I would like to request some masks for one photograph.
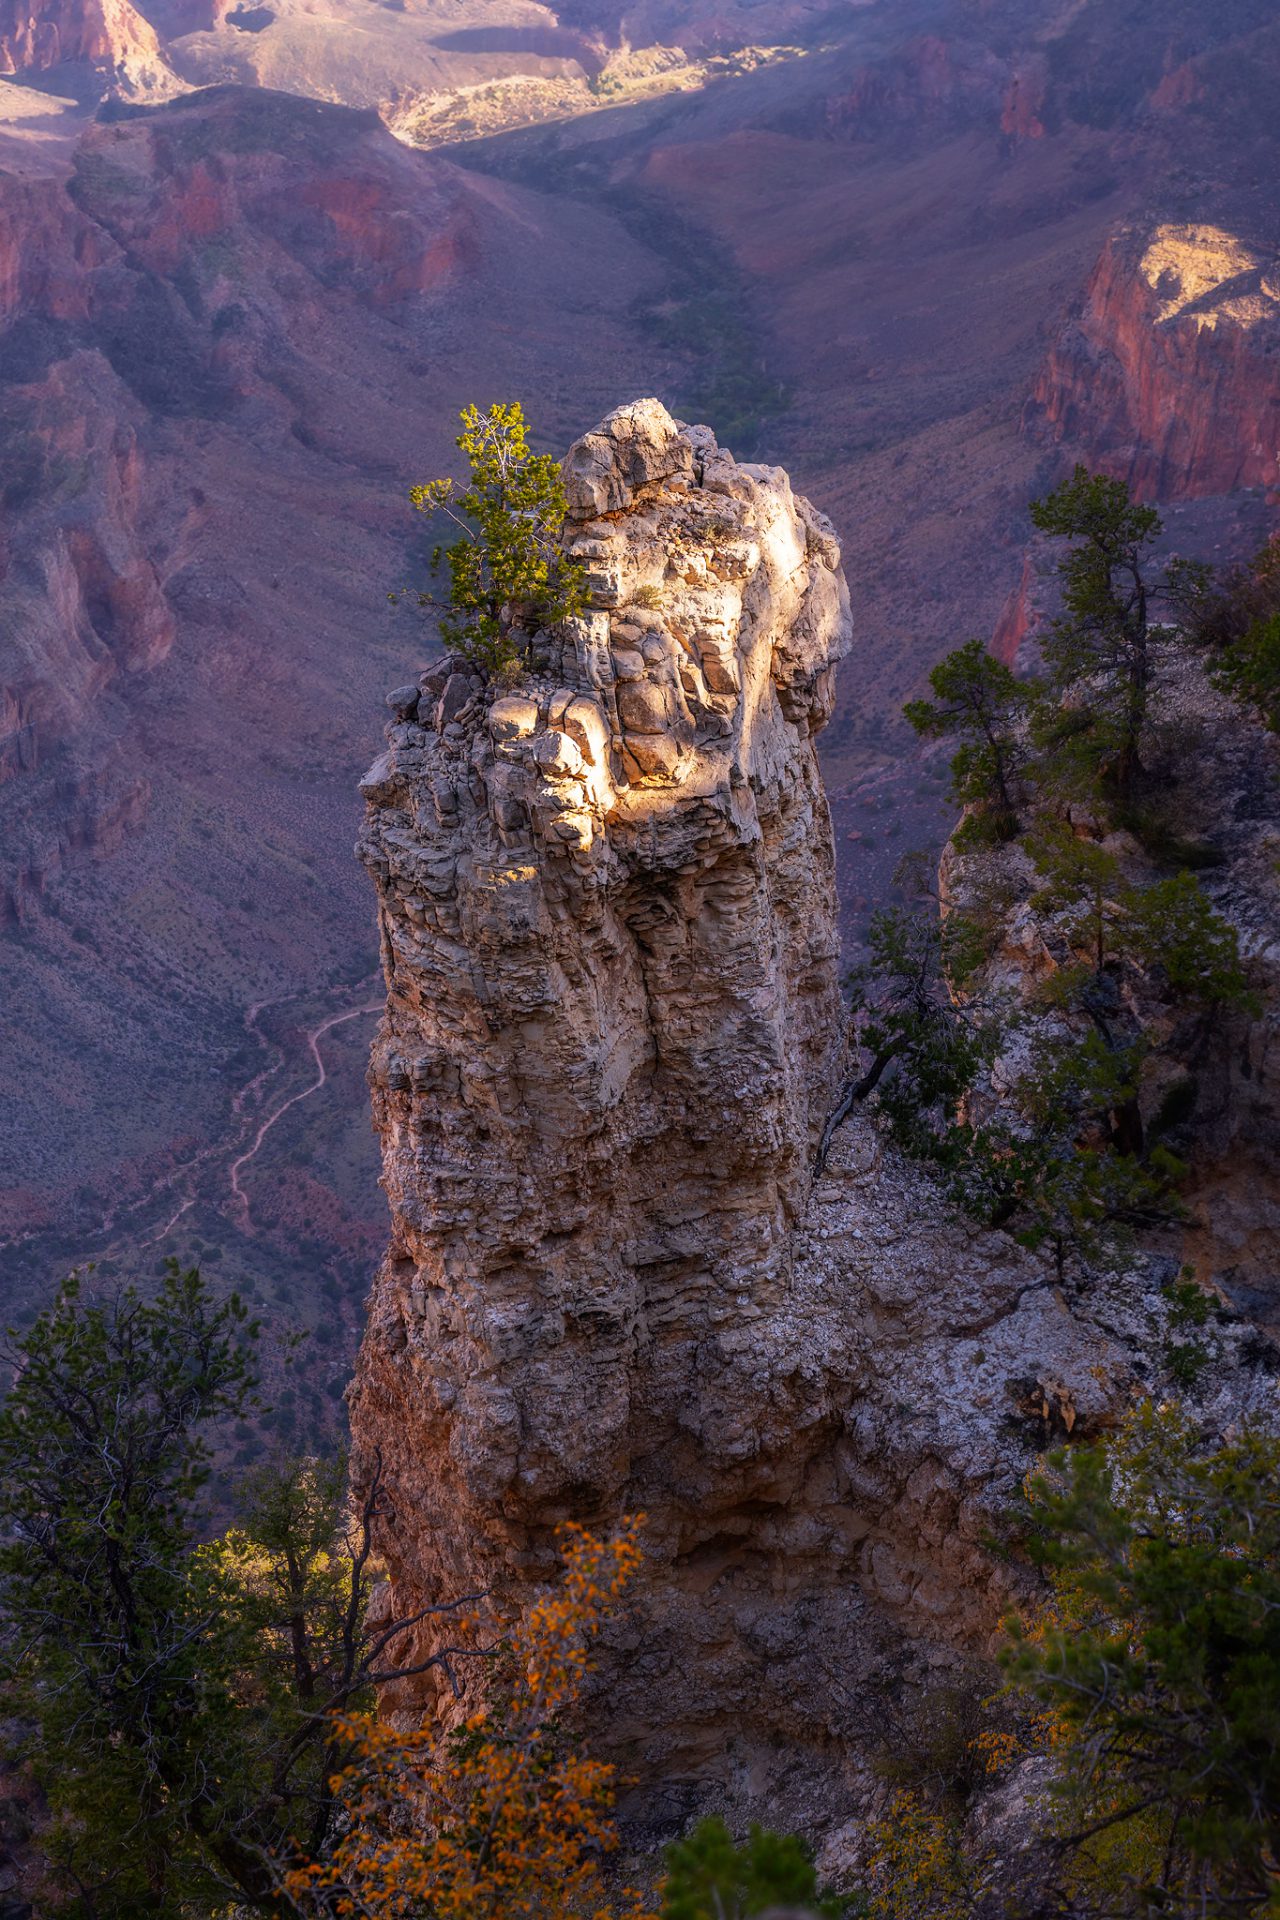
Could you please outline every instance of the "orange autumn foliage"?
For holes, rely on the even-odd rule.
[[[347,1731],[353,1757],[334,1784],[345,1806],[344,1831],[330,1858],[289,1874],[285,1889],[301,1913],[375,1920],[608,1920],[654,1920],[633,1889],[609,1891],[599,1862],[617,1844],[613,1816],[617,1782],[613,1767],[571,1751],[557,1734],[557,1719],[578,1700],[590,1665],[591,1644],[640,1559],[635,1518],[605,1541],[573,1525],[562,1530],[566,1569],[562,1583],[533,1607],[511,1640],[510,1690],[500,1702],[470,1717],[460,1735],[442,1742],[428,1730],[401,1734],[371,1715],[352,1722]]]

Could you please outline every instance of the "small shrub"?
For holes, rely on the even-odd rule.
[[[1168,1282],[1161,1290],[1167,1303],[1170,1325],[1179,1328],[1191,1327],[1202,1328],[1208,1323],[1214,1304],[1213,1296],[1198,1284],[1191,1269],[1185,1267],[1176,1280]]]
[[[1257,707],[1271,731],[1280,731],[1280,611],[1252,626],[1240,641],[1225,651],[1210,669],[1210,676],[1219,687],[1241,702]]]
[[[896,1793],[887,1814],[870,1829],[873,1846],[862,1911],[867,1920],[941,1920],[968,1920],[975,1906],[975,1870],[964,1852],[957,1824],[942,1813],[932,1812],[908,1792]]]
[[[442,604],[426,591],[416,595],[420,606],[443,605],[440,632],[446,646],[483,671],[497,673],[518,664],[522,648],[532,634],[581,610],[584,569],[566,557],[559,544],[567,503],[559,468],[552,456],[530,452],[527,426],[520,403],[497,403],[482,415],[474,405],[463,411],[457,445],[470,465],[470,483],[456,498],[452,479],[435,479],[411,488],[411,500],[419,511],[445,514],[461,532],[452,545],[437,544],[432,555],[432,571],[447,570],[449,586]]]
[[[813,1913],[834,1914],[841,1912],[841,1902],[820,1896],[810,1852],[798,1837],[779,1835],[753,1824],[744,1843],[735,1843],[723,1819],[715,1816],[703,1819],[686,1838],[666,1849],[667,1874],[663,1887],[662,1920],[745,1920],[770,1908],[804,1908]]]
[[[889,1783],[950,1812],[959,1813],[989,1771],[981,1738],[987,1724],[986,1689],[976,1681],[931,1688],[918,1697],[905,1713],[894,1710],[886,1701],[876,1703],[884,1724],[884,1742],[876,1756],[876,1771]]]
[[[1191,1340],[1183,1342],[1167,1342],[1162,1355],[1166,1369],[1176,1385],[1183,1391],[1190,1392],[1194,1390],[1212,1359],[1207,1348],[1199,1341]]]

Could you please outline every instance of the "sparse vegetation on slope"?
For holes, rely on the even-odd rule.
[[[875,1830],[869,1885],[871,1920],[975,1920],[986,1914],[1071,1916],[1071,1920],[1218,1920],[1275,1913],[1275,1857],[1280,1834],[1280,1639],[1280,1440],[1250,1425],[1223,1441],[1202,1435],[1178,1406],[1144,1402],[1109,1440],[1053,1453],[1030,1482],[1021,1528],[1049,1583],[1048,1599],[1006,1622],[1003,1694],[991,1696],[970,1747],[996,1795],[1015,1796],[1022,1816],[1015,1878],[994,1858],[980,1821],[924,1790],[902,1791]]]
[[[1005,1660],[1009,1675],[1049,1714],[1055,1755],[1053,1823],[1065,1886],[1087,1912],[1255,1913],[1274,1910],[1275,1864],[1280,1836],[1280,1439],[1249,1425],[1224,1443],[1207,1442],[1179,1409],[1143,1404],[1108,1443],[1053,1455],[1031,1486],[1032,1547],[1049,1574],[1054,1598],[1045,1616],[1016,1631]]]
[[[1196,1149],[1195,1102],[1172,1097],[1229,1044],[1234,1023],[1262,1011],[1241,958],[1238,931],[1214,906],[1188,861],[1207,857],[1170,827],[1173,778],[1153,709],[1172,656],[1192,660],[1203,629],[1229,635],[1209,673],[1217,679],[1261,629],[1232,609],[1266,591],[1267,561],[1225,587],[1186,565],[1157,571],[1149,558],[1161,525],[1154,511],[1134,506],[1124,485],[1081,469],[1032,510],[1038,527],[1061,540],[1062,611],[1048,630],[1044,679],[1020,682],[975,641],[954,652],[930,676],[935,700],[910,703],[906,716],[925,737],[959,737],[952,787],[967,809],[947,864],[945,915],[928,895],[914,910],[878,914],[871,929],[871,962],[855,983],[854,1006],[860,1044],[873,1063],[851,1091],[859,1099],[874,1091],[900,1146],[940,1167],[953,1197],[978,1221],[1007,1228],[1027,1247],[1051,1246],[1058,1263],[1108,1259],[1134,1230],[1159,1228],[1177,1219],[1186,1154]],[[1013,993],[992,989],[995,956],[1019,914],[1017,939],[1040,957]],[[1197,616],[1176,628],[1156,624],[1154,609],[1161,600]]]
[[[1182,564],[1176,576],[1182,613],[1192,638],[1207,651],[1210,677],[1222,690],[1258,712],[1273,731],[1280,731],[1280,540],[1272,540],[1250,563],[1219,576],[1207,564]]]

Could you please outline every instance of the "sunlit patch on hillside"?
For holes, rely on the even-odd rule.
[[[750,46],[696,58],[677,46],[654,45],[639,49],[624,48],[609,55],[596,73],[570,70],[554,75],[520,73],[417,95],[386,115],[391,131],[407,144],[425,149],[483,137],[542,122],[566,119],[671,93],[695,91],[720,78],[748,73],[783,61],[803,58],[807,50],[796,45]]]
[[[1247,328],[1280,315],[1280,265],[1233,234],[1211,225],[1168,225],[1157,228],[1140,264],[1144,276],[1161,301],[1158,318],[1162,322],[1190,318],[1200,330],[1216,328],[1223,320]]]

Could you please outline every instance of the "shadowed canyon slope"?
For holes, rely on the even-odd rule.
[[[681,417],[706,419],[735,453],[781,460],[840,533],[853,596],[854,644],[824,741],[848,934],[855,935],[899,853],[944,828],[939,778],[906,747],[895,714],[935,658],[970,631],[990,632],[1021,573],[1028,498],[1075,453],[1121,458],[1164,498],[1186,498],[1185,539],[1236,541],[1267,515],[1255,424],[1275,390],[1270,321],[1244,326],[1239,299],[1263,299],[1277,252],[1272,9],[1238,0],[1206,21],[1191,6],[807,5],[353,7],[349,14],[152,5],[135,33],[126,9],[13,11],[0,22],[11,65],[0,175],[0,428],[4,494],[0,713],[6,1274],[27,1303],[77,1254],[194,1253],[221,1271],[258,1270],[278,1315],[338,1328],[324,1365],[337,1382],[382,1226],[359,1074],[376,953],[352,841],[354,781],[376,733],[381,692],[421,666],[420,636],[382,597],[421,566],[425,542],[403,498],[409,481],[451,466],[453,419],[466,400],[518,395],[557,451],[626,393],[658,392]],[[412,131],[379,77],[402,64],[409,36],[432,72],[404,69],[405,97],[432,94],[456,136],[474,85],[555,85],[566,118],[420,155],[389,137],[371,107]],[[1200,223],[1253,263],[1254,291],[1222,281],[1212,330],[1199,312],[1165,319],[1140,264],[1161,233]],[[347,104],[232,86],[139,108],[127,62],[151,34],[179,82],[232,76]],[[472,133],[521,118],[509,102]],[[1213,380],[1212,414],[1189,404]]]

